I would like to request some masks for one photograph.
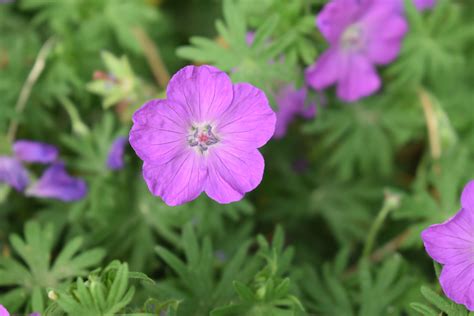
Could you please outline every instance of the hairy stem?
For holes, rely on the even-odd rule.
[[[369,230],[364,247],[362,255],[362,258],[369,259],[378,233],[380,230],[386,218],[391,211],[398,207],[399,203],[399,198],[390,194],[391,193],[387,193],[382,207]]]
[[[428,93],[422,87],[418,92],[419,99],[423,109],[427,126],[430,148],[431,155],[433,159],[438,160],[441,156],[441,145],[439,133],[438,122],[434,111],[432,102]]]
[[[45,68],[46,60],[51,51],[55,43],[55,39],[51,37],[44,43],[39,52],[36,58],[33,66],[26,80],[21,89],[19,96],[15,106],[15,112],[17,116],[23,112],[26,106],[28,100],[31,94],[32,89],[34,85]],[[15,139],[18,128],[19,122],[16,116],[11,121],[7,134],[7,139],[11,142]]]
[[[133,31],[137,40],[142,48],[148,63],[156,80],[157,84],[165,89],[170,79],[168,71],[162,59],[158,49],[150,38],[146,33],[141,27],[136,27]]]

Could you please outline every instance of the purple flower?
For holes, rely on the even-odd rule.
[[[114,142],[112,144],[110,150],[108,154],[107,163],[107,167],[111,170],[118,170],[123,168],[124,164],[124,156],[125,146],[127,145],[128,141],[127,137],[123,136],[116,138]]]
[[[29,182],[29,177],[27,171],[18,160],[12,157],[0,156],[0,183],[5,183],[16,189],[18,191],[23,191]]]
[[[308,119],[314,117],[316,113],[316,104],[305,105],[307,93],[306,87],[297,90],[291,85],[287,85],[280,90],[276,96],[276,102],[278,106],[278,110],[276,114],[277,118],[276,126],[274,136],[276,138],[282,138],[286,133],[288,125],[294,120],[297,115],[301,116]]]
[[[251,31],[250,31],[246,33],[246,44],[249,46],[251,46],[255,38],[255,32]]]
[[[461,209],[456,215],[444,223],[433,225],[423,231],[421,235],[427,253],[436,261],[444,265],[439,280],[442,288],[447,297],[459,304],[465,305],[470,311],[474,311],[474,179],[465,186],[461,196]]]
[[[261,182],[264,168],[264,159],[257,149],[265,144],[272,136],[274,132],[276,119],[265,95],[262,91],[247,83],[232,84],[227,74],[211,66],[187,66],[175,74],[169,83],[166,94],[168,98],[152,100],[144,104],[133,116],[133,126],[130,132],[130,143],[140,158],[144,161],[143,168],[144,178],[151,192],[160,197],[169,205],[178,205],[194,199],[204,191],[209,197],[221,203],[230,203],[241,199],[245,193],[251,191]]]
[[[4,306],[0,304],[0,316],[10,316],[9,312],[8,311]]]
[[[27,162],[50,163],[56,160],[58,156],[58,151],[55,146],[39,142],[26,140],[17,140],[13,145],[13,150],[16,157],[20,160]]]
[[[338,97],[346,101],[355,101],[361,98],[372,94],[380,88],[381,82],[374,65],[388,64],[396,58],[399,53],[402,39],[407,29],[407,24],[404,18],[393,9],[393,7],[376,1],[366,0],[333,0],[325,6],[316,19],[317,26],[330,45],[329,49],[321,55],[317,62],[306,70],[306,80],[310,86],[318,91],[336,83]]]
[[[26,190],[26,195],[30,196],[52,198],[64,201],[73,201],[81,199],[87,194],[87,189],[86,184],[83,180],[72,177],[66,172],[63,163],[55,163],[46,170],[38,181],[31,187]]]

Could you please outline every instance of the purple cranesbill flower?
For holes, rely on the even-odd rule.
[[[315,64],[308,68],[305,75],[307,83],[316,90],[321,90],[336,83],[338,97],[346,101],[355,101],[361,98],[372,94],[380,88],[381,82],[374,65],[382,65],[387,64],[394,60],[398,55],[403,37],[408,28],[404,17],[396,12],[392,6],[374,0],[334,0],[326,4],[316,20],[316,24],[322,34],[330,44],[330,48],[321,55]]]
[[[28,162],[45,163],[49,163],[53,162],[57,159],[58,155],[58,150],[55,146],[40,142],[33,141],[27,140],[17,140],[13,145],[13,150],[15,157],[22,161]]]
[[[107,167],[111,170],[118,170],[123,168],[124,164],[124,158],[125,146],[127,145],[128,141],[127,137],[123,136],[119,137],[117,137],[112,144],[110,150],[108,154],[107,163]]]
[[[23,166],[20,161],[12,157],[4,156],[0,156],[0,183],[5,183],[14,188],[18,191],[23,191],[29,183],[29,178],[27,170]]]
[[[8,311],[4,306],[0,304],[0,316],[10,316],[9,312]]]
[[[305,118],[309,119],[314,117],[316,113],[316,104],[305,105],[307,93],[306,87],[297,90],[291,85],[286,85],[276,94],[276,101],[278,108],[276,115],[277,119],[274,137],[278,139],[283,137],[286,133],[288,125],[294,120],[297,115],[299,115]]]
[[[257,149],[263,146],[272,136],[274,132],[276,119],[265,95],[261,90],[247,83],[233,84],[227,74],[212,66],[187,66],[176,73],[169,83],[167,90],[167,99],[155,99],[144,104],[134,115],[129,141],[138,156],[144,161],[143,168],[144,178],[151,192],[160,197],[169,205],[178,205],[195,199],[203,192],[220,203],[229,203],[242,199],[245,193],[255,189],[262,180],[265,160]]]
[[[83,180],[76,178],[70,176],[66,171],[63,163],[59,162],[56,162],[49,167],[43,174],[40,179],[29,188],[28,188],[25,195],[31,196],[49,198],[57,199],[63,201],[73,201],[81,199],[87,194],[87,188],[86,184]]]
[[[442,271],[439,280],[445,295],[456,303],[465,305],[470,311],[474,311],[474,180],[471,180],[465,187],[461,196],[461,208],[455,216],[441,224],[435,224],[424,230],[421,235],[427,253],[436,261],[443,265]]]

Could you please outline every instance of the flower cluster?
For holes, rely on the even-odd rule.
[[[248,192],[254,189],[262,181],[264,166],[264,159],[258,150],[271,138],[275,130],[276,118],[264,93],[250,84],[243,83],[233,84],[227,74],[211,66],[187,66],[173,76],[167,88],[167,99],[158,99],[147,102],[134,114],[129,141],[136,153],[144,161],[143,174],[151,193],[161,197],[169,205],[177,205],[195,199],[203,192],[213,199],[221,203],[229,203],[239,200]]]
[[[0,183],[5,183],[28,196],[58,199],[64,201],[71,201],[78,200],[84,197],[88,191],[84,181],[70,176],[65,170],[64,163],[58,160],[58,152],[57,148],[51,145],[39,142],[27,140],[18,140],[13,145],[13,156],[0,156]],[[48,164],[49,166],[44,172],[42,176],[35,182],[30,185],[30,176],[24,164],[31,163]]]
[[[436,261],[444,265],[439,280],[443,290],[447,297],[459,304],[465,305],[469,310],[474,311],[474,179],[465,186],[461,196],[461,208],[455,216],[441,224],[433,225],[423,231],[421,235],[427,253]]]

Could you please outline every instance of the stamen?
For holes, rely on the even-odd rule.
[[[191,131],[187,138],[187,141],[190,147],[196,147],[201,154],[208,150],[208,147],[215,144],[219,142],[219,140],[216,135],[214,135],[212,131],[212,126],[209,124],[202,126],[192,126]]]

